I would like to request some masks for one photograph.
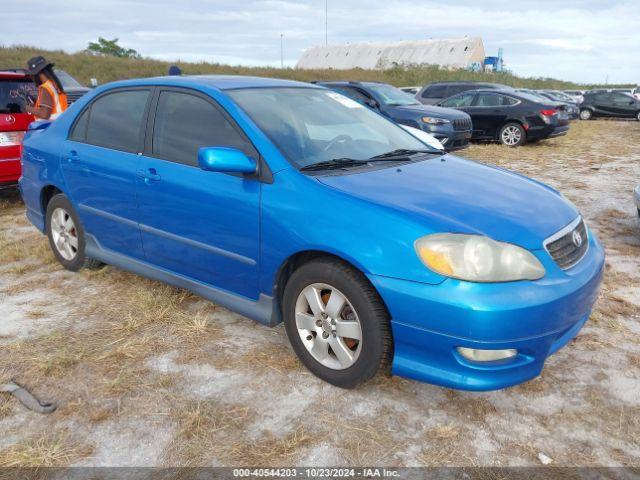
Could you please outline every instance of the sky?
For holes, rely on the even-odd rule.
[[[328,43],[335,44],[369,41],[387,41],[456,38],[476,36],[482,37],[487,55],[496,55],[499,47],[504,48],[505,67],[522,77],[551,77],[583,83],[640,83],[640,0],[567,0],[515,2],[492,0],[423,1],[417,0],[326,0],[328,4]],[[1,45],[25,45],[75,52],[83,49],[98,37],[119,38],[122,46],[135,49],[144,56],[165,60],[204,61],[241,65],[280,65],[282,39],[284,64],[293,67],[305,49],[325,42],[325,0],[62,0],[53,3],[40,0],[3,0]]]

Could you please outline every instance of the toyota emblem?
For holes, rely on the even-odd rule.
[[[5,115],[5,122],[9,124],[14,124],[16,121],[15,117],[11,115]]]
[[[583,241],[582,235],[577,230],[572,233],[572,240],[574,245],[578,248],[582,245]]]

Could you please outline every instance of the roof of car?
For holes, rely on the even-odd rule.
[[[172,86],[191,86],[196,85],[205,86],[209,86],[223,90],[249,88],[280,87],[301,87],[314,88],[312,84],[297,81],[271,78],[250,76],[220,75],[183,75],[181,76],[166,76],[128,80],[116,82],[118,86],[124,86],[145,85],[154,84]]]
[[[27,77],[27,76],[23,71],[17,70],[0,70],[0,78],[7,79],[22,79]]]

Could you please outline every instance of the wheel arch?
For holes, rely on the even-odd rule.
[[[348,266],[361,273],[366,280],[377,293],[384,305],[384,301],[375,287],[369,280],[366,274],[366,269],[356,263],[356,262],[338,254],[324,250],[314,249],[309,249],[296,252],[283,261],[276,273],[273,284],[272,325],[283,322],[282,309],[282,301],[285,288],[288,281],[292,274],[303,265],[315,259],[324,257],[334,259]]]
[[[40,194],[40,206],[42,214],[46,215],[47,206],[50,201],[54,196],[64,192],[60,188],[55,185],[51,184],[47,184],[41,189]]]
[[[526,122],[519,118],[508,118],[508,119],[504,121],[502,125],[496,130],[495,139],[500,142],[500,134],[502,130],[506,125],[514,123],[520,125],[522,128],[525,134],[525,139],[527,134],[527,129],[525,126]]]

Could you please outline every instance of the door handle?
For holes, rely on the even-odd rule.
[[[77,151],[73,150],[66,155],[66,159],[67,163],[73,164],[74,163],[78,163],[79,161],[79,157]]]
[[[161,176],[157,172],[155,168],[150,168],[145,171],[137,171],[137,177],[143,179],[147,185],[148,184],[158,182],[161,180]]]

